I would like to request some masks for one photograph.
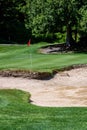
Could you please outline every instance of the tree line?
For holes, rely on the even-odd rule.
[[[72,46],[77,42],[78,34],[80,38],[82,37],[86,37],[87,33],[87,0],[42,0],[1,0],[0,3],[0,27],[0,39],[4,39],[8,41],[13,41],[21,43],[23,43],[25,42],[30,38],[34,39],[38,41],[41,40],[45,41],[47,40],[51,41],[57,39],[59,33],[64,34],[65,34],[65,41],[67,45],[68,46]]]

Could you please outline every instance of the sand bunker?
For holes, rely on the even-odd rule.
[[[63,107],[80,106],[82,106],[87,107],[87,67],[83,67],[85,68],[80,68],[69,70],[71,71],[66,71],[58,73],[52,79],[48,80],[43,80],[29,79],[23,78],[5,77],[0,77],[0,89],[19,89],[29,92],[30,92],[31,96],[31,103],[40,106]]]

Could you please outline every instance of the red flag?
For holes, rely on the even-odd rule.
[[[30,39],[27,44],[29,47],[31,43],[31,39]]]

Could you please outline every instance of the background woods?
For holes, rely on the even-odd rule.
[[[84,37],[85,37],[86,40],[87,34],[87,1],[85,0],[60,0],[15,0],[11,0],[4,1],[6,0],[1,0],[0,5],[0,39],[2,40],[6,40],[8,44],[9,41],[13,42],[24,43],[31,37],[33,37],[33,41],[35,38],[35,41],[45,41],[52,42],[56,41],[59,42],[66,42],[67,45],[71,46],[75,45],[75,43]]]

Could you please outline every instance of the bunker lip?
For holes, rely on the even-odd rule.
[[[0,70],[0,76],[5,77],[19,77],[31,79],[45,80],[48,79],[46,80],[53,78],[55,75],[56,74],[60,72],[66,71],[67,70],[68,71],[74,69],[87,67],[87,64],[80,64],[78,65],[73,65],[59,69],[56,69],[51,72],[53,73],[49,72],[36,72],[35,70],[35,72],[27,70]]]
[[[31,103],[38,106],[55,107],[87,107],[87,67],[85,66],[86,67],[82,67],[69,70],[61,71],[57,73],[57,70],[55,73],[54,77],[49,80],[44,80],[32,79],[20,77],[18,79],[15,75],[15,77],[11,77],[11,74],[10,77],[0,77],[0,89],[18,89],[29,92],[31,94],[31,98],[30,99]]]

